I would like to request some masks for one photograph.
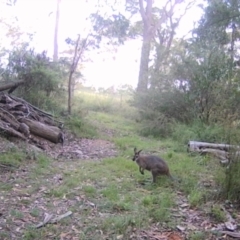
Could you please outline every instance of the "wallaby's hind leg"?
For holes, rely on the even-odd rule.
[[[158,175],[158,173],[157,172],[152,170],[152,173],[153,183],[156,183],[156,179]]]
[[[144,169],[140,167],[139,166],[139,170],[142,175],[144,175]]]

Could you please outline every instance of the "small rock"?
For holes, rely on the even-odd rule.
[[[178,225],[177,224],[177,229],[181,231],[181,232],[185,231],[186,228],[182,226]]]

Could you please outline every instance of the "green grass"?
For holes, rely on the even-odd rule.
[[[12,166],[18,167],[26,158],[26,154],[22,151],[18,149],[11,149],[13,150],[5,153],[0,154],[0,163],[4,164],[8,164]]]
[[[98,93],[82,91],[77,91],[75,94],[75,101],[78,102],[78,105],[75,105],[73,109],[78,112],[79,108],[79,107],[83,110],[92,111],[102,113],[102,112],[106,113],[110,113],[113,115],[117,114],[120,115],[125,116],[123,117],[132,119],[136,117],[136,112],[135,108],[131,107],[128,102],[131,98],[131,95],[125,95],[121,97],[120,95],[116,94],[110,94]]]
[[[209,157],[188,154],[186,150],[186,136],[193,136],[189,133],[182,137],[183,133],[179,127],[174,138],[159,139],[139,136],[138,131],[139,124],[134,121],[134,110],[128,106],[121,114],[117,100],[111,105],[111,110],[107,111],[107,102],[104,110],[97,108],[101,102],[98,97],[94,98],[84,94],[79,96],[81,108],[92,106],[83,121],[75,116],[69,119],[67,125],[77,136],[86,137],[97,137],[114,142],[119,152],[118,156],[113,158],[106,158],[100,161],[82,161],[78,159],[71,160],[75,170],[69,169],[69,159],[58,167],[58,162],[52,160],[43,155],[39,155],[29,176],[29,186],[26,191],[33,196],[39,192],[40,187],[45,186],[46,190],[42,195],[47,211],[53,212],[57,209],[72,210],[74,214],[73,218],[68,218],[55,225],[50,224],[40,229],[36,230],[29,226],[25,230],[23,239],[46,239],[51,235],[57,239],[61,238],[60,233],[72,231],[72,226],[78,223],[75,235],[81,239],[115,239],[119,236],[128,240],[133,232],[143,229],[148,229],[153,225],[168,227],[174,229],[179,223],[179,219],[173,217],[174,209],[176,211],[178,195],[183,195],[192,209],[202,208],[206,202],[211,200],[213,190],[217,189],[223,178],[224,172],[216,160]],[[150,172],[146,171],[144,175],[140,174],[137,164],[132,161],[134,147],[143,149],[143,153],[158,155],[165,159],[169,166],[172,175],[177,181],[171,181],[167,176],[160,176],[156,184],[152,184],[152,177]],[[17,151],[1,154],[0,162],[10,159],[18,164],[24,160],[25,155]],[[30,214],[37,222],[42,221],[42,211],[35,207],[30,209]],[[216,221],[223,221],[223,216],[216,206],[210,213],[211,217]],[[189,239],[206,239],[206,232],[196,231],[191,234]],[[51,184],[55,173],[62,175],[61,183]],[[0,190],[6,189],[11,190],[12,184],[5,184]],[[10,214],[20,218],[22,212],[17,211]],[[127,108],[131,113],[126,119]],[[27,207],[27,200],[21,204]],[[210,187],[206,187],[206,183],[211,183]],[[111,130],[111,134],[105,132]],[[58,230],[62,227],[67,229]],[[112,110],[113,105],[116,111]]]
[[[226,222],[227,220],[226,214],[225,213],[219,204],[215,204],[211,207],[210,216],[217,222]]]
[[[77,116],[75,112],[75,115],[72,116],[67,119],[66,120],[66,125],[71,131],[75,136],[83,138],[93,138],[98,136],[98,133],[95,127],[86,120],[85,116]]]

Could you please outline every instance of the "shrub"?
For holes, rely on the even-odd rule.
[[[239,156],[236,155],[236,153],[232,153],[232,155],[230,158],[230,163],[228,167],[225,172],[225,178],[223,184],[223,195],[224,197],[237,202],[240,203],[240,194],[239,196],[240,190],[240,177],[239,179],[240,171],[240,161]]]
[[[86,138],[92,138],[98,136],[96,128],[92,125],[82,116],[72,115],[73,116],[69,116],[69,117],[66,121],[66,125],[71,131],[73,133],[77,136],[79,137]]]
[[[199,120],[195,120],[192,124],[187,125],[179,123],[173,123],[172,128],[172,138],[178,142],[183,144],[187,144],[189,140],[201,141],[205,142],[218,143],[226,143],[226,144],[231,142],[238,137],[238,133],[239,131],[228,126],[217,124],[210,124],[208,125],[203,123]]]
[[[32,103],[32,104],[42,108],[47,107],[53,105],[49,102],[54,102],[54,97],[55,99],[54,93],[58,93],[57,94],[59,100],[63,96],[60,91],[59,85],[63,80],[62,72],[60,66],[60,64],[53,62],[47,57],[46,52],[38,53],[35,52],[34,49],[29,49],[27,44],[22,46],[22,48],[13,51],[9,53],[9,57],[7,66],[2,76],[5,81],[16,81],[23,80],[24,84],[20,85],[15,91],[17,95]],[[57,105],[55,100],[54,106]]]
[[[150,118],[147,120],[142,121],[140,130],[140,134],[144,136],[151,136],[161,138],[168,137],[171,135],[172,131],[172,127],[171,120],[162,114],[159,113],[157,118],[156,119],[154,118],[152,119]],[[155,116],[157,115],[156,113]]]

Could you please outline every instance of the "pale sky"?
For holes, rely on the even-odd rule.
[[[96,87],[109,87],[113,85],[117,86],[121,84],[130,84],[136,87],[138,77],[140,53],[141,44],[141,40],[132,40],[125,43],[125,45],[120,47],[113,52],[102,51],[100,54],[95,51],[88,53],[92,61],[84,64],[84,68],[83,73],[87,81],[86,84],[95,86]],[[22,30],[28,32],[35,33],[32,45],[39,51],[47,50],[49,55],[52,56],[53,50],[54,23],[55,19],[56,0],[17,0],[15,7],[8,7],[0,3],[0,13],[2,18],[6,18],[10,21],[11,16],[17,16],[18,23]],[[60,13],[59,36],[59,52],[63,51],[67,46],[64,41],[68,37],[75,39],[78,33],[86,34],[89,23],[86,19],[90,13],[98,11],[95,5],[98,0],[61,0]],[[181,22],[178,36],[183,36],[187,34],[194,24],[201,16],[201,11],[196,9],[196,7],[188,11],[188,12]],[[1,43],[5,42],[5,37],[0,35]],[[104,11],[109,12],[107,8]]]

